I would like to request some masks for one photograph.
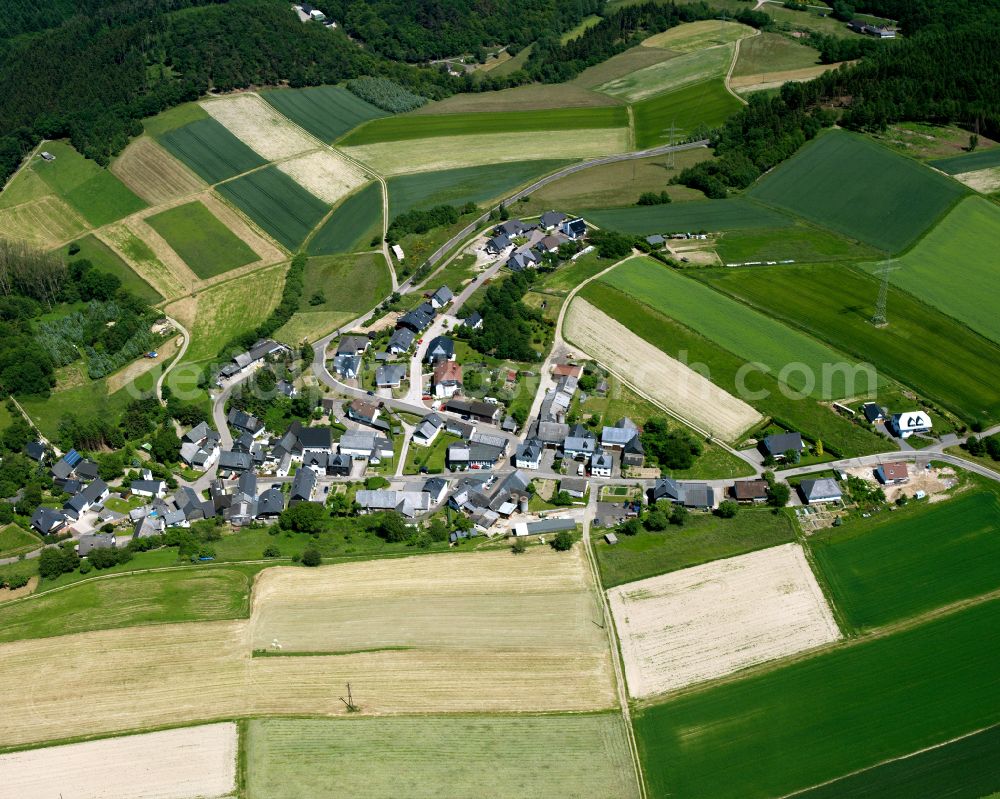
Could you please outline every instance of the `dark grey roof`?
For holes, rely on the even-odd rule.
[[[343,337],[338,344],[337,355],[346,354],[354,355],[361,351],[366,350],[369,344],[369,339],[365,336],[348,335]]]
[[[206,422],[203,421],[198,424],[185,433],[182,439],[184,441],[196,443],[207,437],[210,430]]]
[[[221,451],[219,459],[219,470],[245,471],[252,467],[252,459],[249,453],[245,453],[228,451]]]
[[[797,452],[801,451],[803,447],[801,434],[797,432],[786,433],[770,435],[764,438],[764,446],[768,453],[774,456],[781,455],[790,450]]]
[[[397,349],[401,351],[406,351],[411,347],[415,338],[415,333],[411,330],[407,328],[397,328],[388,341],[387,347]]]
[[[655,482],[652,491],[652,498],[654,502],[663,499],[671,501],[682,501],[684,494],[683,490],[677,482],[670,478],[662,478]]]
[[[99,470],[98,466],[95,462],[88,460],[81,460],[75,467],[75,471],[78,477],[84,480],[93,480],[97,478],[99,474]]]
[[[306,427],[301,430],[299,434],[299,440],[303,449],[323,449],[327,450],[331,449],[333,441],[331,428],[327,427]]]
[[[45,445],[38,441],[27,442],[25,448],[25,452],[28,457],[36,461],[41,461],[45,453]]]
[[[474,327],[482,322],[482,315],[477,311],[473,311],[464,321],[464,325],[470,327]]]
[[[837,482],[831,478],[820,478],[818,479],[812,479],[802,480],[799,486],[801,492],[806,501],[811,501],[819,499],[838,498],[842,497],[842,492]]]
[[[227,420],[230,425],[240,430],[244,430],[251,433],[256,433],[263,429],[264,425],[259,419],[239,409],[232,408],[227,416]]]
[[[434,317],[426,313],[422,309],[417,309],[404,314],[398,321],[397,325],[407,326],[419,332],[421,332],[432,324]]]
[[[407,366],[403,364],[386,364],[377,368],[375,380],[377,386],[387,386],[398,385],[406,375],[408,370]]]
[[[114,547],[115,538],[114,534],[102,533],[86,534],[81,536],[78,543],[78,553],[81,557],[85,556],[91,551],[95,549],[110,549]]]
[[[66,520],[66,516],[59,510],[45,507],[38,507],[31,518],[31,526],[44,535],[63,524]]]
[[[684,485],[683,490],[683,504],[688,507],[703,508],[708,508],[714,506],[714,491],[712,487],[704,483],[689,483]]]
[[[237,483],[237,487],[239,491],[251,497],[255,497],[257,493],[257,479],[253,471],[249,470],[239,476]]]
[[[439,336],[432,339],[428,346],[425,357],[425,361],[433,361],[439,359],[450,359],[454,356],[455,350],[454,342],[451,338],[444,336]]]
[[[506,234],[500,234],[495,236],[488,241],[487,246],[497,252],[500,252],[512,245],[509,238]]]
[[[257,501],[257,516],[281,514],[285,507],[285,500],[283,492],[275,485],[261,493]]]
[[[141,491],[147,492],[152,494],[156,494],[163,490],[164,484],[162,480],[133,480],[130,484],[130,490],[134,492]]]
[[[542,226],[548,228],[559,224],[566,219],[566,215],[560,212],[551,210],[542,214],[540,218],[540,222]]]
[[[295,501],[309,501],[312,491],[315,487],[317,480],[315,473],[311,469],[305,468],[301,468],[296,473],[291,486],[290,500]]]
[[[454,298],[454,295],[448,286],[442,286],[432,295],[432,299],[442,304],[449,302]]]
[[[65,459],[61,459],[51,466],[51,473],[54,478],[66,479],[72,474],[73,468]]]

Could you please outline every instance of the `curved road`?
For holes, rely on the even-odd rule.
[[[156,382],[155,389],[156,396],[161,405],[165,405],[162,395],[162,386],[165,379],[172,369],[181,363],[190,343],[191,339],[190,333],[176,320],[170,317],[165,317],[167,321],[174,325],[180,332],[183,338],[183,342],[178,352],[168,366],[162,370],[160,375]]]

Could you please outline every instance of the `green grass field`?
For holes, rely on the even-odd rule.
[[[86,235],[75,242],[80,248],[79,252],[71,257],[68,253],[68,246],[61,249],[60,253],[67,262],[83,259],[90,261],[95,268],[115,275],[120,279],[124,288],[148,302],[154,304],[159,302],[164,298],[135,272],[114,252],[102,242],[92,235]]]
[[[71,588],[13,604],[0,604],[0,642],[64,635],[86,631],[139,625],[238,618],[249,615],[250,586],[257,567],[244,568],[183,569],[115,577],[110,579],[93,580]]]
[[[793,541],[795,537],[792,521],[785,513],[759,508],[742,508],[733,519],[724,519],[708,514],[691,514],[683,527],[671,527],[662,532],[643,532],[633,537],[619,535],[617,545],[608,545],[602,541],[595,544],[602,585],[608,588],[720,559],[726,558]]]
[[[304,277],[304,287],[298,311],[292,317],[275,335],[277,339],[293,344],[306,340],[313,341],[372,308],[391,292],[391,280],[388,268],[381,253],[366,253],[352,255],[317,257],[309,258]],[[325,300],[313,306],[309,301],[320,292]]]
[[[591,283],[579,295],[670,356],[676,358],[686,353],[687,362],[704,364],[708,367],[710,379],[725,390],[739,396],[738,378],[747,361],[733,354],[691,329],[606,284]],[[853,424],[828,408],[810,399],[796,400],[786,396],[774,375],[753,372],[746,376],[744,386],[751,392],[767,392],[761,399],[748,399],[749,404],[790,429],[800,430],[811,438],[822,440],[827,451],[846,457],[885,451],[886,440],[862,426]]]
[[[879,257],[882,253],[874,248],[824,229],[798,221],[794,226],[782,228],[728,231],[716,241],[716,252],[725,264],[791,260],[797,262],[807,262],[828,261]]]
[[[274,239],[291,251],[296,251],[327,212],[329,206],[303,188],[291,178],[273,166],[219,185],[216,190],[242,210],[258,225]]]
[[[800,69],[816,65],[819,59],[816,49],[798,43],[787,37],[777,33],[764,33],[742,42],[736,65],[733,72],[733,77],[761,75],[768,73]]]
[[[308,243],[308,252],[312,255],[329,255],[345,253],[372,248],[372,240],[376,238],[375,247],[380,245],[382,229],[382,203],[381,184],[373,182],[346,198],[315,233]]]
[[[964,200],[937,225],[912,249],[891,265],[898,268],[890,274],[890,280],[900,288],[955,318],[993,341],[1000,342],[1000,320],[994,303],[983,301],[988,298],[1000,297],[1000,275],[996,267],[996,242],[1000,241],[1000,207],[982,197],[971,197]],[[880,268],[881,264],[873,263],[865,266],[866,271],[873,272]]]
[[[1000,552],[1000,501],[991,489],[963,493],[939,504],[913,503],[888,515],[856,520],[837,528],[815,534],[808,540],[821,576],[844,620],[855,629],[872,628],[917,615],[960,600],[978,596],[1000,588],[996,565]]]
[[[613,79],[597,87],[597,90],[628,102],[635,102],[684,87],[724,76],[731,62],[735,45],[732,43],[689,53],[652,65]]]
[[[458,93],[439,101],[430,102],[409,113],[410,116],[438,115],[456,113],[488,113],[517,112],[533,110],[620,105],[615,99],[570,83],[554,84],[532,83],[496,91]]]
[[[1000,625],[1000,601],[991,601],[882,637],[868,639],[750,677],[701,690],[641,711],[634,720],[650,798],[764,799],[807,788],[1000,722],[1000,682],[996,678],[996,663],[1000,653],[1000,637],[983,633]]]
[[[714,20],[700,20],[693,22],[680,24],[645,39],[641,44],[646,47],[662,47],[677,53],[688,53],[731,42],[755,35],[755,29],[737,22]]]
[[[36,157],[13,177],[0,194],[0,208],[6,208],[50,196],[52,192],[48,185],[38,174],[34,167],[35,163],[42,160]]]
[[[463,205],[468,202],[479,203],[504,197],[520,186],[572,162],[571,160],[532,160],[527,161],[485,165],[397,176],[388,180],[390,219],[415,208],[427,209],[440,204]]]
[[[794,213],[816,223],[889,252],[897,252],[909,246],[935,223],[967,191],[965,187],[938,174],[915,161],[899,155],[861,136],[841,131],[830,131],[820,136],[762,178],[749,192],[751,197]]]
[[[711,79],[637,102],[633,106],[636,148],[643,149],[667,143],[670,139],[669,128],[674,124],[674,142],[690,136],[701,125],[711,128],[719,126],[732,114],[742,107],[741,103],[727,91],[722,79]]]
[[[197,102],[190,102],[166,110],[152,117],[148,117],[141,122],[147,134],[158,138],[171,131],[195,121],[211,118]]]
[[[600,22],[602,18],[596,14],[592,14],[584,17],[576,26],[560,35],[560,43],[565,43],[573,39],[578,37],[588,29],[594,26]]]
[[[258,260],[257,254],[244,242],[234,234],[199,201],[174,207],[147,218],[148,222],[200,278],[206,279]]]
[[[880,371],[913,388],[967,420],[982,417],[987,419],[1000,418],[1000,348],[958,323],[890,285],[888,296],[888,326],[876,329],[871,323],[879,290],[879,281],[863,272],[845,265],[813,265],[778,266],[756,269],[702,270],[695,276],[769,314],[790,323],[853,356],[870,362]]]
[[[648,258],[629,260],[600,279],[610,285],[685,325],[749,362],[762,363],[778,376],[788,364],[805,364],[812,376],[807,378],[799,368],[790,372],[781,380],[795,390],[820,399],[837,399],[862,393],[857,387],[849,387],[842,371],[834,372],[832,367],[847,360],[844,355],[760,312],[718,293],[658,262]],[[860,385],[869,391],[869,383],[862,378]],[[822,376],[828,372],[831,378],[825,381]]]
[[[156,137],[160,144],[207,182],[212,184],[231,178],[267,163],[264,159],[237,138],[213,118],[201,118]]]
[[[600,227],[641,235],[660,233],[710,231],[714,232],[743,229],[776,228],[792,225],[792,220],[782,213],[743,199],[730,199],[649,206],[597,209],[585,209],[580,213]]]
[[[42,544],[38,536],[15,525],[11,524],[0,528],[0,558],[14,557],[38,549]]]
[[[325,719],[266,719],[250,721],[246,741],[247,799],[296,799],[307,796],[319,799],[350,796],[354,799],[400,796],[416,799],[464,799],[471,796],[510,799],[529,796],[563,799],[586,796],[631,799],[638,794],[622,718],[614,714],[485,716],[472,714],[451,716],[414,716]]]
[[[796,795],[796,799],[910,799],[917,796],[927,799],[993,799],[1000,789],[1000,727],[996,726],[944,745],[878,766]]]
[[[931,166],[952,175],[1000,166],[1000,146],[952,157],[934,160],[930,162]]]
[[[92,226],[99,227],[146,208],[146,203],[132,192],[109,171],[100,167],[93,161],[86,159],[67,143],[59,141],[46,143],[45,149],[57,157],[55,161],[47,162],[40,159],[33,163],[33,168],[55,193],[81,214]]]
[[[676,58],[677,54],[661,48],[650,48],[639,45],[630,48],[619,54],[585,69],[567,85],[590,89],[597,93],[600,86],[627,76],[642,69]],[[602,95],[612,101],[623,102],[608,95]]]
[[[525,133],[539,131],[566,131],[625,127],[629,124],[625,106],[602,107],[551,109],[543,111],[528,111],[501,113],[477,113],[430,115],[413,115],[386,117],[372,121],[344,137],[338,144],[352,146],[440,137],[503,133]]]
[[[271,90],[260,92],[260,96],[281,113],[321,140],[327,142],[332,142],[353,128],[375,118],[386,116],[386,112],[361,99],[344,88],[336,86],[318,86],[308,88]]]

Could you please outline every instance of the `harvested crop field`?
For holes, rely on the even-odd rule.
[[[285,158],[317,148],[319,144],[255,94],[240,94],[201,102],[202,108],[245,144],[265,159],[270,161]]]
[[[0,782],[4,795],[24,799],[46,799],[57,796],[71,796],[75,799],[212,799],[228,796],[236,790],[238,731],[235,723],[221,723],[196,727],[174,729],[0,755]]]
[[[278,168],[315,196],[329,204],[334,204],[367,181],[367,177],[361,169],[338,154],[329,150],[322,150],[309,153],[278,164]]]
[[[750,406],[719,388],[709,380],[679,361],[670,357],[585,300],[578,297],[573,300],[565,317],[563,334],[567,339],[614,373],[621,380],[633,387],[642,387],[652,400],[698,426],[725,440],[734,440],[761,419],[760,414]]]
[[[343,88],[335,86],[317,86],[299,89],[283,89],[263,91],[260,96],[282,114],[324,142],[332,142],[351,129],[369,120],[388,114]]]
[[[622,719],[616,714],[587,714],[583,715],[441,716],[334,719],[279,719],[250,721],[247,737],[247,799],[284,799],[350,797],[354,799],[387,799],[404,796],[414,799],[465,799],[471,796],[487,796],[491,799],[519,799],[526,796],[566,799],[583,797],[627,799],[639,795]],[[447,756],[428,756],[428,742]]]
[[[83,218],[67,204],[52,194],[42,198],[17,205],[0,209],[0,234],[13,239],[26,241],[39,247],[50,248],[70,240],[85,230],[87,225]]]
[[[581,159],[627,151],[629,147],[629,130],[625,127],[595,129],[444,136],[432,138],[411,140],[404,146],[393,142],[386,142],[345,148],[345,152],[386,175],[454,169],[459,167],[538,159]]]
[[[128,264],[142,280],[149,284],[162,297],[170,299],[189,292],[197,280],[196,276],[172,249],[143,220],[134,218],[125,222],[104,227],[94,235]],[[146,240],[140,237],[140,233],[157,242],[163,258],[159,257]]]
[[[615,105],[619,102],[605,95],[576,86],[572,83],[554,84],[541,84],[535,83],[496,91],[472,93],[457,93],[440,101],[429,103],[411,112],[409,116],[435,115],[440,114],[489,112],[493,113],[558,108],[589,107]]]
[[[791,543],[628,584],[609,590],[608,595],[619,636],[630,695],[637,699],[660,694],[829,643],[840,638],[840,632],[799,545]]]
[[[145,136],[132,141],[110,167],[112,172],[137,195],[152,205],[157,205],[191,195],[204,189],[205,185],[198,177],[167,152],[151,138]]]
[[[165,149],[185,164],[204,180],[213,184],[264,165],[266,161],[227,130],[223,125],[211,118],[197,120],[163,134],[158,140]]]
[[[693,84],[724,76],[732,60],[735,44],[729,44],[696,51],[645,68],[600,85],[597,90],[631,103]]]
[[[729,82],[730,87],[741,95],[752,92],[780,88],[785,82],[802,82],[811,80],[816,77],[840,66],[839,62],[831,64],[819,65],[790,70],[750,75],[731,78]]]
[[[710,20],[701,20],[679,25],[649,37],[642,42],[642,46],[666,48],[678,53],[687,53],[735,41],[756,35],[755,29],[737,22]]]

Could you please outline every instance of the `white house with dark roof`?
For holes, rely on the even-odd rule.
[[[442,286],[434,292],[430,298],[430,302],[435,309],[439,309],[445,306],[454,299],[454,295],[448,286]]]
[[[411,443],[420,446],[428,446],[434,441],[444,425],[442,418],[437,413],[431,413],[424,417],[414,430],[411,439]]]
[[[932,422],[928,414],[922,411],[913,411],[892,415],[889,425],[890,429],[896,436],[904,439],[916,434],[925,434],[930,432],[932,428]]]

